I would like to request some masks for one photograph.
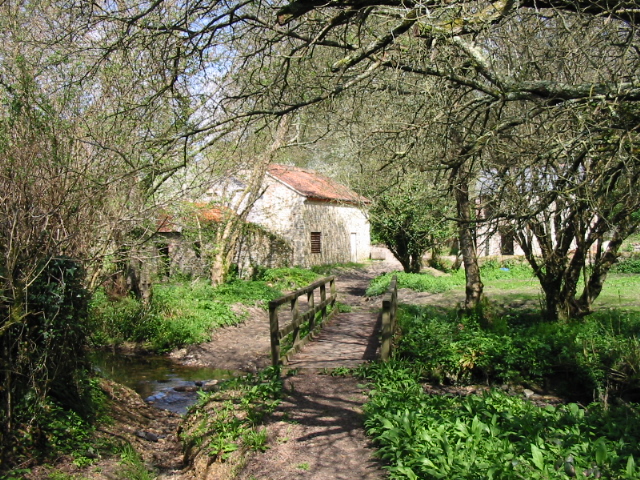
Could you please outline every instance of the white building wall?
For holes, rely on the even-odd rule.
[[[255,204],[248,217],[248,221],[259,224],[290,241],[293,248],[293,264],[305,267],[330,263],[342,263],[352,261],[364,261],[370,257],[370,234],[369,223],[364,213],[356,206],[309,200],[292,189],[276,180],[267,177],[265,192]],[[321,236],[321,253],[311,253],[311,232],[319,232]],[[356,249],[352,256],[352,248]]]
[[[247,218],[247,221],[258,224],[273,232],[278,234],[289,240],[294,236],[294,213],[300,210],[306,199],[293,190],[279,182],[267,177],[265,180],[265,190],[261,197],[256,201]]]
[[[267,175],[264,185],[264,193],[255,203],[247,217],[247,221],[257,224],[289,241],[293,250],[293,265],[306,267],[331,263],[344,263],[354,260],[360,262],[369,259],[371,250],[369,222],[362,210],[356,206],[309,200],[291,188]],[[321,232],[322,253],[311,253],[311,232]],[[239,192],[238,184],[226,189],[227,198],[231,198]],[[211,190],[211,199],[217,193]],[[352,246],[356,248],[352,256]]]

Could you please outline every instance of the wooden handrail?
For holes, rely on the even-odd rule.
[[[289,357],[301,349],[311,339],[313,334],[329,319],[337,312],[334,307],[337,296],[334,276],[324,278],[275,300],[269,302],[269,313],[272,362],[274,366],[288,363]],[[292,320],[286,325],[280,328],[280,320],[277,309],[288,302],[290,303]],[[290,334],[293,336],[291,349],[282,357],[280,340]],[[307,294],[307,307],[304,311],[300,311],[299,297]],[[307,335],[300,339],[300,329],[307,322],[309,326]],[[317,288],[320,293],[320,302],[316,305],[314,293]],[[326,285],[329,284],[330,295],[327,299]],[[319,322],[315,323],[318,312],[320,315]],[[328,314],[328,307],[332,307]]]
[[[394,274],[382,302],[382,323],[381,340],[380,357],[384,362],[388,361],[391,356],[392,350],[392,340],[396,330],[397,324],[396,320],[397,314],[397,276]]]

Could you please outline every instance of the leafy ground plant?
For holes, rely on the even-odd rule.
[[[345,263],[338,263],[319,265],[315,265],[311,267],[312,271],[320,275],[325,276],[336,275],[349,270],[356,269],[361,269],[366,265],[362,263],[349,262]]]
[[[127,443],[121,449],[120,455],[121,459],[119,466],[116,472],[117,478],[124,480],[152,480],[158,477],[145,466],[144,462],[140,456],[131,445]]]
[[[386,292],[393,276],[397,274],[398,282],[398,288],[409,288],[417,291],[435,293],[441,293],[456,287],[464,285],[464,272],[457,271],[450,275],[442,276],[435,276],[430,273],[415,273],[393,272],[387,273],[376,278],[371,282],[366,292],[366,296],[373,296],[380,295]]]
[[[399,322],[402,331],[395,356],[413,361],[422,371],[425,379],[441,383],[463,384],[468,383],[519,383],[552,386],[557,390],[571,395],[574,399],[606,401],[609,397],[624,397],[632,399],[640,392],[640,377],[636,371],[640,358],[640,315],[613,311],[600,312],[578,322],[544,322],[539,317],[506,315],[487,320],[472,316],[459,316],[455,310],[447,314],[430,307],[404,306],[400,309]]]
[[[453,289],[463,287],[465,283],[465,275],[463,270],[459,269],[445,275],[436,276],[428,271],[421,273],[390,272],[374,278],[366,292],[366,296],[374,296],[383,294],[387,289],[393,276],[397,274],[398,282],[398,288],[408,288],[419,292],[440,293]],[[533,273],[530,267],[517,262],[499,262],[495,260],[485,261],[481,268],[481,272],[483,281],[510,281],[514,279],[533,279]]]
[[[261,274],[256,277],[256,280],[263,281],[282,291],[288,291],[297,289],[314,282],[320,278],[319,274],[311,270],[300,268],[277,268],[264,270]]]
[[[374,383],[371,398],[366,407],[366,430],[379,446],[378,456],[387,461],[391,479],[501,479],[566,479],[570,477],[624,479],[638,478],[640,471],[635,465],[640,453],[640,414],[634,406],[616,406],[606,410],[598,403],[585,408],[575,404],[541,408],[522,398],[510,396],[500,391],[491,391],[481,396],[437,396],[425,394],[420,381],[420,371],[407,362],[393,361],[387,364],[370,366],[364,374]]]
[[[200,452],[206,452],[208,456],[224,461],[234,452],[241,448],[263,451],[267,448],[266,430],[259,428],[266,416],[274,411],[280,401],[282,393],[282,384],[278,369],[269,368],[256,375],[249,375],[245,377],[232,379],[222,383],[219,392],[201,393],[198,404],[192,408],[185,421],[181,438],[189,455],[196,455]]]

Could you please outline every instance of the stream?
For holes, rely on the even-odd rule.
[[[110,351],[93,351],[90,357],[95,369],[105,377],[133,389],[147,402],[155,407],[168,410],[180,414],[186,413],[187,409],[197,401],[198,391],[202,385],[208,382],[230,378],[237,375],[237,372],[203,367],[194,367],[181,365],[164,356],[114,353]]]

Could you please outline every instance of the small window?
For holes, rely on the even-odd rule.
[[[321,232],[311,232],[311,253],[315,253],[320,254],[321,252]]]
[[[167,244],[162,244],[158,246],[159,264],[159,273],[161,277],[169,277],[171,269],[171,259],[169,245]]]

